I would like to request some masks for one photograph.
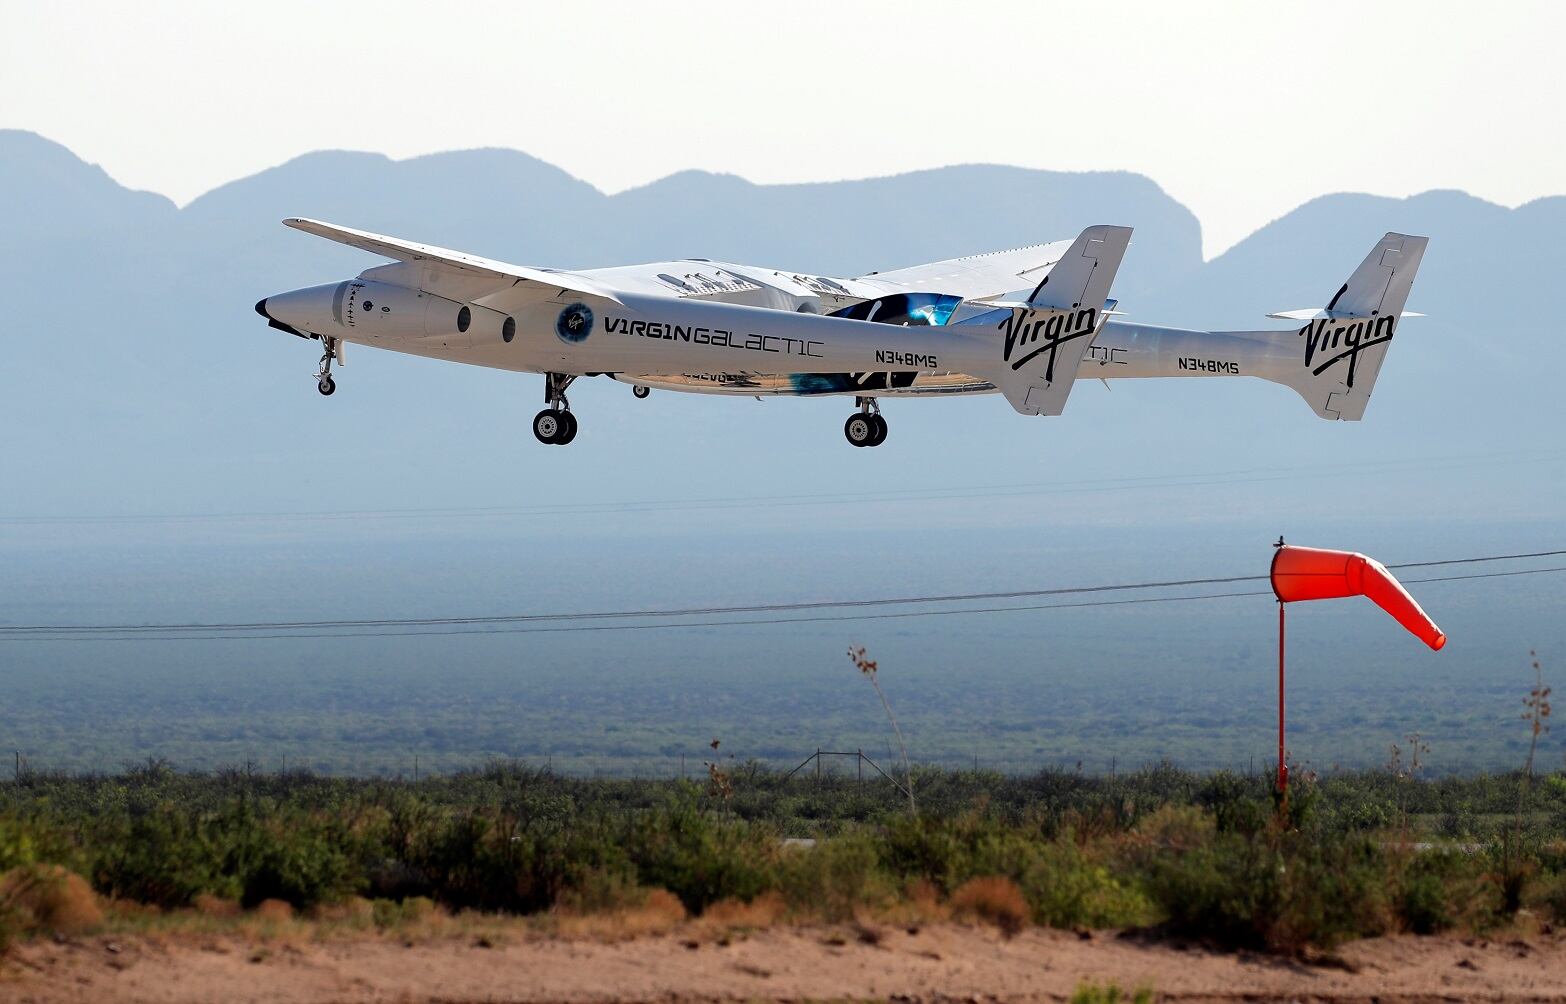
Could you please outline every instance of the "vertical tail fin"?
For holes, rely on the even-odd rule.
[[[1301,394],[1321,418],[1355,421],[1361,419],[1391,341],[1404,314],[1403,309],[1428,241],[1426,237],[1387,233],[1323,309],[1288,311],[1268,316],[1307,322],[1297,333],[1304,365],[1280,379]]]
[[[1129,242],[1132,228],[1100,225],[1086,228],[1022,304],[1004,304],[1000,310],[973,320],[996,324],[1003,336],[993,371],[981,375],[991,379],[1018,412],[1031,415],[1061,415],[1083,357],[1106,318],[1108,293]]]
[[[1409,294],[1415,273],[1420,263],[1428,238],[1388,233],[1369,254],[1327,305],[1326,311],[1361,316],[1400,315]]]

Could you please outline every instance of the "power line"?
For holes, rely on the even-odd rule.
[[[393,618],[311,621],[162,624],[28,625],[0,628],[0,636],[30,632],[101,632],[124,633],[162,631],[205,632],[406,626],[469,625],[561,621],[661,618],[801,611],[828,608],[853,608],[1027,598],[1043,596],[1220,584],[1261,580],[1267,576],[1241,576],[1030,590],[852,600],[828,600],[737,606],[699,607],[636,611],[632,610],[429,618]]]
[[[350,628],[448,626],[589,620],[638,619],[792,612],[831,608],[850,608],[966,602],[1224,584],[1267,580],[1267,575],[1245,575],[1039,589],[850,600],[826,600],[785,603],[664,609],[420,618],[339,619],[335,620],[207,623],[32,625],[0,626],[0,637],[38,632],[55,633],[95,633],[269,631]],[[1525,559],[1566,555],[1566,549],[1395,564],[1391,568],[1427,567]]]
[[[487,618],[387,619],[370,621],[296,622],[186,626],[174,625],[65,625],[0,629],[0,640],[72,641],[99,640],[108,641],[255,640],[400,637],[657,630],[661,629],[900,619],[1176,602],[1272,595],[1269,590],[945,610],[691,621],[680,620],[657,624],[601,624],[507,628],[499,625],[544,621],[577,621],[610,618],[647,619],[743,613],[784,613],[820,609],[847,609],[896,604],[916,604],[985,599],[1009,599],[1265,580],[1269,577],[1252,575],[1170,581],[937,597],[912,597],[859,601],[819,601],[803,604],[779,604],[744,607],[689,608],[677,611],[621,611]],[[1429,567],[1566,555],[1566,549],[1397,564],[1389,568]],[[1566,566],[1408,579],[1413,584],[1510,577],[1566,571]]]
[[[651,624],[513,628],[483,628],[467,630],[434,630],[257,634],[253,635],[208,635],[47,637],[35,639],[49,641],[206,641],[367,638],[629,631],[899,619],[1025,612],[1055,609],[1071,609],[1272,596],[1271,589],[1167,597],[1152,597],[984,608],[868,614],[828,615],[792,618],[773,618]],[[1412,584],[1509,577],[1566,571],[1566,565],[1547,568],[1436,577],[1408,580]]]

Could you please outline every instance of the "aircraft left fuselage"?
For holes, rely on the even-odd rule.
[[[1325,309],[1287,314],[1308,321],[1299,331],[1204,331],[1131,324],[1114,319],[1109,287],[1129,239],[1129,228],[1089,227],[1077,240],[845,279],[696,259],[575,272],[517,266],[305,220],[289,220],[289,225],[398,260],[347,280],[270,296],[256,305],[272,326],[324,342],[320,391],[335,391],[331,368],[347,342],[499,369],[545,374],[547,409],[535,417],[535,433],[542,442],[564,444],[576,436],[565,389],[580,375],[606,375],[633,385],[639,398],[655,387],[684,392],[783,396],[852,395],[859,406],[844,427],[853,445],[876,446],[887,436],[877,398],[1001,392],[1023,414],[1059,414],[1076,378],[1256,376],[1293,387],[1325,418],[1359,418],[1396,325],[1426,239],[1388,234]]]

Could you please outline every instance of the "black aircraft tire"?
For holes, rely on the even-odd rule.
[[[867,445],[871,447],[878,447],[884,443],[888,434],[888,425],[884,417],[878,414],[871,415],[875,429],[874,435],[871,441]]]
[[[578,429],[578,423],[573,414],[569,411],[560,413],[561,426],[560,431],[554,441],[556,445],[566,445],[572,442],[576,436]]]
[[[855,413],[846,420],[844,426],[845,437],[852,446],[859,447],[871,446],[875,437],[876,427],[870,415]]]

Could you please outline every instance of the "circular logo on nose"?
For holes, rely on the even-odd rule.
[[[566,343],[575,344],[584,341],[591,332],[594,320],[592,311],[585,304],[573,303],[562,310],[558,316],[555,328],[558,337]]]

